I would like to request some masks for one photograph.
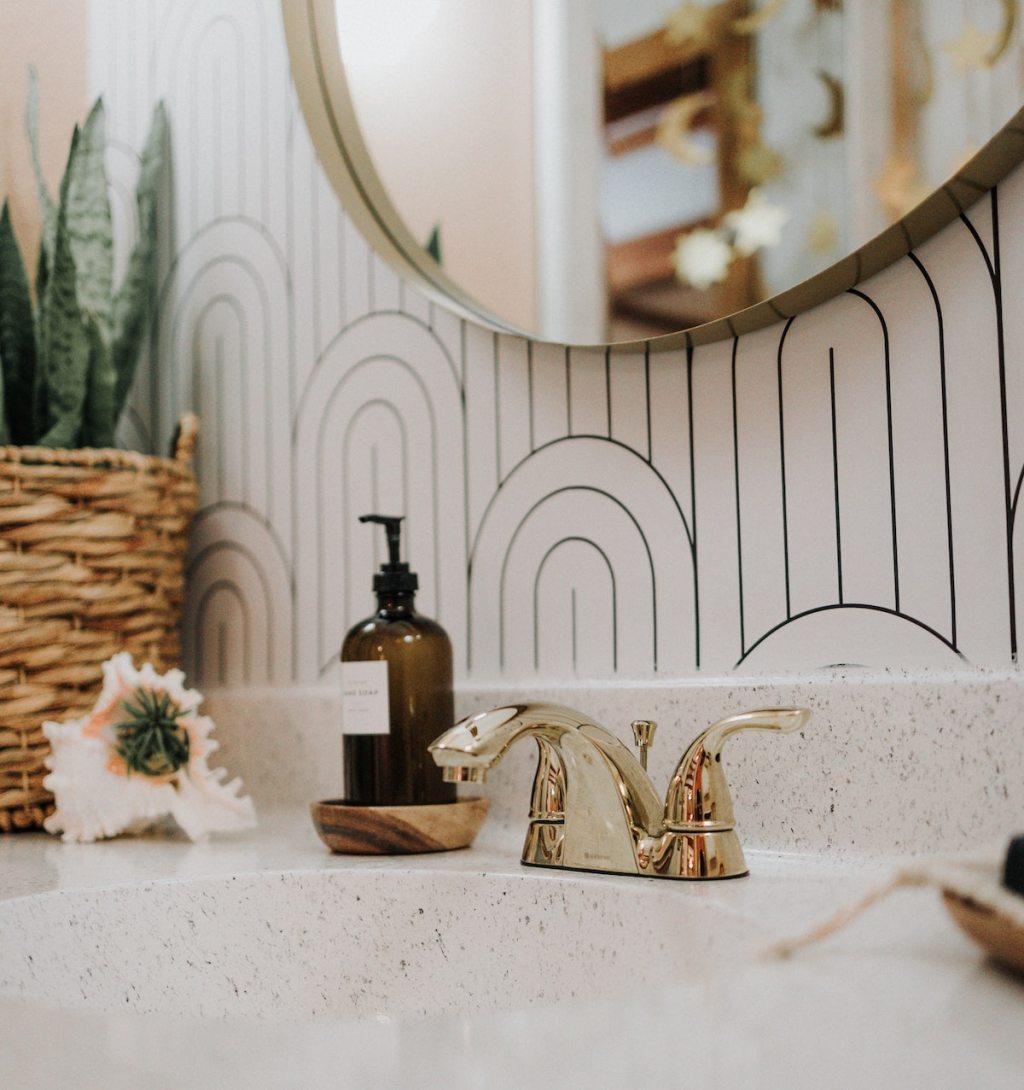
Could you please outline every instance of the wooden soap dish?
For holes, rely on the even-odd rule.
[[[470,796],[450,803],[424,805],[368,806],[349,804],[342,800],[327,800],[311,804],[311,815],[319,836],[332,852],[346,854],[396,855],[445,851],[468,847],[478,834],[488,811],[489,799]]]
[[[1024,927],[996,911],[992,907],[945,889],[943,894],[946,907],[957,924],[995,959],[1020,973],[1024,973]]]

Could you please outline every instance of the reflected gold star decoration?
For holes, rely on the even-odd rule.
[[[755,33],[779,15],[786,0],[766,0],[762,6],[748,15],[735,20],[731,23],[731,30],[738,35],[751,35]]]
[[[714,36],[714,13],[711,7],[688,0],[669,13],[665,22],[665,37],[671,44],[679,46],[691,44],[697,47],[703,47],[710,44]]]
[[[758,140],[743,147],[738,153],[736,159],[736,166],[742,179],[751,186],[761,185],[776,178],[783,172],[784,162],[780,154],[773,148]]]
[[[901,217],[931,192],[919,177],[917,163],[903,156],[891,154],[880,174],[872,183],[872,188],[888,214],[894,219]]]
[[[835,251],[838,239],[838,225],[835,215],[828,211],[819,211],[812,218],[809,224],[807,234],[807,247],[812,253],[825,256]]]
[[[974,22],[968,19],[964,23],[958,35],[943,44],[942,49],[949,55],[958,74],[963,75],[972,70],[991,66],[993,56],[1000,38],[997,34],[981,30]]]

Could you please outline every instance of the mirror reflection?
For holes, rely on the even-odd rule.
[[[541,339],[572,343],[597,343],[657,336],[718,318],[777,294],[833,263],[899,218],[963,164],[1019,107],[1024,86],[1024,49],[1017,0],[759,0],[685,0],[507,0],[499,5],[462,0],[336,0],[339,45],[361,133],[384,186],[411,233],[466,293],[509,323]]]

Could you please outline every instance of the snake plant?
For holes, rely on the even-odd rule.
[[[167,138],[167,119],[162,104],[157,105],[143,153],[136,193],[138,235],[120,287],[113,284],[113,230],[105,164],[105,119],[102,98],[96,102],[80,129],[76,126],[57,200],[49,194],[40,165],[38,149],[39,90],[35,71],[30,69],[25,125],[42,210],[42,234],[34,293],[30,288],[24,262],[13,232],[7,200],[0,211],[0,443],[68,448],[114,446],[116,428],[129,391],[148,326],[155,294],[157,193],[161,181]]]

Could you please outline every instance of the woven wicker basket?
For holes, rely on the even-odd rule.
[[[189,464],[199,426],[191,414],[180,422],[172,459],[115,450],[56,450],[26,447],[0,447],[0,832],[38,827],[53,808],[53,798],[42,788],[48,744],[40,726],[45,719],[64,720],[84,713],[93,703],[102,684],[101,663],[120,650],[161,670],[179,664],[179,627],[184,588],[184,566],[188,530],[196,508],[197,486]]]

